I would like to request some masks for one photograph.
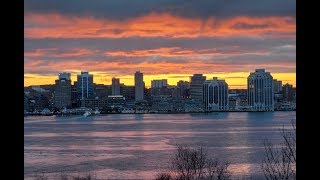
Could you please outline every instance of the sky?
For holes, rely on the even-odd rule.
[[[112,77],[120,78],[120,82],[126,85],[134,85],[134,72],[139,71],[144,72],[144,80],[147,87],[149,87],[152,79],[168,79],[169,85],[175,85],[178,80],[188,80],[192,74],[203,74],[209,79],[216,77],[226,80],[230,88],[246,88],[247,76],[257,68],[263,68],[270,72],[274,79],[282,80],[283,84],[288,83],[296,85],[296,1],[290,0],[138,0],[25,0],[24,5],[24,85],[54,84],[58,74],[62,72],[70,72],[72,81],[76,81],[76,75],[83,71],[87,71],[94,76],[94,82],[100,84],[111,84]]]

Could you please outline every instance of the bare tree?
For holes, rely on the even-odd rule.
[[[209,159],[207,163],[207,178],[205,179],[214,180],[225,180],[230,179],[231,176],[229,171],[228,170],[229,163],[228,162],[220,165],[218,161],[218,160]]]
[[[230,174],[228,170],[229,163],[221,163],[216,159],[209,158],[207,155],[207,151],[201,146],[196,148],[191,148],[187,146],[177,145],[177,150],[175,155],[171,162],[171,173],[161,173],[157,175],[156,180],[225,180],[230,179]]]
[[[164,173],[159,173],[156,175],[156,179],[154,180],[172,180],[173,178],[170,173],[166,172],[162,172]]]
[[[261,167],[265,177],[268,180],[287,180],[296,179],[296,127],[295,122],[293,119],[291,123],[292,125],[292,129],[290,132],[283,127],[281,131],[281,135],[283,139],[279,149],[275,148],[274,145],[267,140],[266,139],[264,143],[265,151],[265,156]]]

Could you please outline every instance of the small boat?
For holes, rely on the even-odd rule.
[[[90,111],[86,111],[83,115],[85,117],[87,117],[91,115],[92,113]]]
[[[97,110],[96,109],[93,113],[95,114],[93,115],[97,115],[100,114],[101,111]]]

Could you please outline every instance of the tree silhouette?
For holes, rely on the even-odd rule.
[[[263,172],[266,179],[269,180],[287,180],[296,179],[296,127],[295,122],[293,119],[291,123],[292,125],[292,130],[290,131],[286,130],[283,126],[281,133],[283,140],[278,149],[271,143],[266,139],[264,143],[265,152],[265,156],[261,168]]]

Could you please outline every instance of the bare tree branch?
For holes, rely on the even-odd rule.
[[[292,127],[291,131],[286,130],[284,127],[280,130],[283,141],[280,145],[282,147],[279,149],[276,148],[267,140],[264,141],[265,154],[263,162],[261,166],[262,172],[263,170],[264,175],[267,180],[287,180],[296,179],[296,128],[295,121],[291,121]]]

